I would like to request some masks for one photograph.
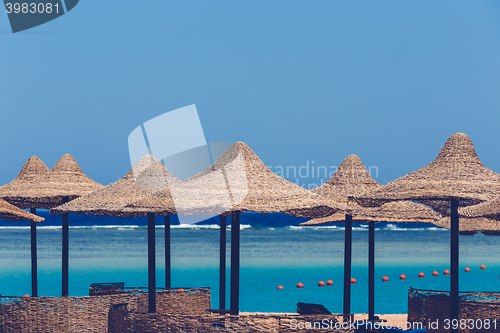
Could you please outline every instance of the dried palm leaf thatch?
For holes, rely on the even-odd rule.
[[[459,209],[459,214],[468,217],[486,217],[490,219],[494,219],[500,221],[500,197],[499,198],[487,201],[477,205],[465,207]]]
[[[462,133],[454,133],[446,142],[436,159],[426,166],[364,195],[353,197],[357,202],[365,206],[378,206],[389,201],[404,200],[412,200],[424,203],[443,215],[450,216],[450,199],[458,200],[460,206],[469,206],[493,199],[500,194],[500,175],[485,167],[480,161],[470,138]]]
[[[328,198],[335,202],[346,204],[359,213],[354,215],[352,220],[356,222],[429,222],[431,223],[441,218],[441,216],[427,207],[419,204],[407,201],[395,202],[389,202],[379,207],[365,208],[352,201],[348,201],[348,197],[354,195],[362,195],[381,187],[371,176],[357,155],[350,155],[341,163],[338,169],[332,177],[320,187],[311,191]],[[302,223],[303,226],[314,225],[337,222],[344,222],[346,216],[340,213],[336,213],[330,216],[315,219]]]
[[[335,202],[347,204],[349,196],[360,196],[380,187],[381,187],[371,176],[365,166],[357,155],[350,155],[344,159],[332,177],[318,188],[311,190],[312,192],[329,198],[335,201]]]
[[[56,163],[52,169],[33,181],[2,193],[3,198],[7,201],[21,208],[36,208],[49,209],[61,205],[65,199],[71,200],[95,190],[102,188],[104,186],[87,177],[82,171],[72,155],[66,154]]]
[[[379,207],[367,208],[359,208],[358,213],[352,216],[352,221],[357,222],[385,222],[400,223],[411,222],[436,223],[441,217],[441,215],[423,205],[408,201],[402,201],[400,202],[389,202]],[[300,224],[302,226],[319,225],[328,223],[341,222],[345,222],[345,214],[335,213],[333,215],[321,218],[317,218]]]
[[[241,142],[236,142],[210,167],[196,175],[184,181],[169,185],[169,190],[172,196],[178,214],[193,215],[219,215],[234,211],[250,211],[264,213],[272,213],[281,212],[296,216],[309,217],[327,216],[341,210],[348,210],[345,205],[336,204],[325,198],[313,193],[274,174],[247,145]],[[167,202],[165,198],[168,194],[165,189],[151,194],[146,200],[140,200],[129,205],[153,208],[164,209]]]
[[[29,158],[15,179],[9,183],[1,187],[0,188],[0,197],[2,197],[3,193],[10,192],[23,185],[30,183],[34,180],[48,172],[49,170],[45,164],[36,156],[31,156],[33,157]]]
[[[141,207],[132,207],[127,205],[161,189],[166,189],[168,194],[167,182],[173,182],[180,181],[168,171],[158,159],[151,155],[146,155],[138,161],[128,173],[118,181],[98,190],[91,192],[72,201],[52,209],[49,213],[54,214],[72,213],[124,217],[135,217],[146,216],[150,211]],[[164,197],[166,208],[161,211],[154,211],[158,215],[162,215],[175,213],[174,207],[170,194]]]
[[[470,232],[479,231],[500,231],[500,221],[490,219],[483,217],[476,217],[472,218],[464,217],[460,217],[459,222],[459,231],[462,232],[472,231]],[[433,223],[437,226],[442,228],[451,229],[450,224],[450,216],[444,217],[438,221]]]
[[[11,221],[23,220],[27,220],[35,222],[43,222],[45,219],[36,215],[27,212],[1,199],[0,200],[0,219],[13,220]]]

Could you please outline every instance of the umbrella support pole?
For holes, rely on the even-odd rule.
[[[343,308],[343,314],[346,315],[350,314],[351,292],[351,270],[352,248],[352,215],[346,214],[345,217],[345,240],[344,263],[344,285]]]
[[[374,288],[375,280],[374,268],[375,266],[375,230],[374,226],[375,222],[369,222],[369,289],[368,293],[369,297],[368,311],[369,317],[368,315],[368,320],[372,321],[376,319],[374,313],[374,294],[375,286]]]
[[[155,273],[156,269],[155,262],[155,214],[148,213],[148,309],[149,313],[156,313],[156,279]]]
[[[232,213],[231,224],[231,275],[230,298],[230,313],[233,315],[239,315],[239,287],[240,245],[240,211],[236,211]]]
[[[62,215],[62,297],[68,296],[69,292],[69,215],[70,214],[66,213]]]
[[[170,224],[170,214],[166,215],[165,216],[165,287],[167,290],[171,288],[171,245]]]
[[[450,268],[451,272],[450,277],[450,300],[451,320],[458,320],[459,314],[459,221],[458,208],[459,202],[455,199],[451,199],[451,252],[450,259],[451,257]],[[458,329],[454,330],[452,328],[451,332],[454,333],[458,332]]]
[[[219,309],[224,310],[225,308],[226,274],[226,216],[221,215],[220,218],[220,265],[219,296]]]
[[[32,288],[32,292],[31,296],[33,297],[37,297],[37,245],[36,226],[36,222],[32,221],[31,222],[31,276]],[[30,208],[30,213],[36,215],[36,208]]]

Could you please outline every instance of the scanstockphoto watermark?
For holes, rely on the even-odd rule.
[[[340,168],[334,165],[316,165],[314,160],[306,160],[303,164],[298,166],[292,165],[285,166],[279,165],[274,166],[266,165],[269,169],[279,176],[288,180],[308,190],[311,190],[320,187],[323,183],[327,181],[337,173],[338,177],[348,180],[343,188],[338,186],[335,190],[338,192],[333,195],[361,195],[365,193],[367,188],[362,184],[366,183],[367,175],[365,171],[358,168],[354,168],[344,167]],[[377,179],[379,174],[378,166],[369,166],[365,169],[370,177]]]
[[[332,319],[328,319],[324,319],[319,321],[302,321],[295,319],[290,320],[290,328],[294,330],[324,330],[341,329],[348,330],[367,329],[372,330],[387,329],[391,329],[395,328],[407,330],[423,329],[423,323],[419,322],[400,322],[393,324],[390,322],[376,322],[374,323],[362,321],[363,320],[352,322],[348,321],[342,322]]]

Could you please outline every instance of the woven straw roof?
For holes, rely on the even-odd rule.
[[[500,231],[500,221],[490,219],[483,217],[467,218],[469,217],[459,217],[459,232],[470,231]],[[436,222],[432,222],[437,226],[443,228],[450,229],[450,217],[448,216],[443,218]]]
[[[151,155],[146,155],[138,161],[130,171],[122,178],[116,182],[98,190],[91,192],[72,201],[52,209],[51,214],[73,213],[125,217],[134,217],[145,216],[151,211],[144,207],[134,206],[130,204],[143,198],[146,198],[148,194],[154,193],[160,189],[165,189],[167,179],[173,181],[177,180],[163,165],[158,159]],[[164,198],[165,209],[161,210],[155,210],[154,212],[159,215],[175,213],[174,207],[170,194]]]
[[[280,177],[272,172],[246,144],[237,141],[209,168],[181,183],[170,185],[170,189],[176,206],[177,213],[189,215],[198,214],[205,215],[216,214],[226,214],[230,211],[250,211],[264,213],[272,213],[281,212],[296,216],[310,217],[325,216],[347,207],[338,205]],[[148,201],[157,203],[159,210],[164,201],[165,191],[163,190],[150,195]],[[144,202],[139,201],[134,204],[143,206]]]
[[[42,222],[46,219],[30,213],[22,210],[19,208],[1,199],[0,200],[0,219],[13,220],[27,220],[37,222]]]
[[[50,170],[46,166],[37,156],[33,156],[29,158],[15,179],[9,183],[1,187],[0,188],[0,198],[4,193],[9,192],[20,186],[27,184],[31,182]]]
[[[21,208],[36,208],[49,209],[62,204],[65,196],[71,200],[95,190],[102,188],[104,186],[92,180],[85,175],[74,158],[71,155],[67,154],[61,157],[51,170],[29,183],[22,184],[15,188],[2,192],[3,199]]]
[[[362,195],[370,191],[380,187],[380,186],[371,176],[358,156],[354,155],[348,155],[339,166],[334,175],[326,182],[316,189],[311,190],[312,192],[329,198],[340,203],[348,203],[348,196],[353,196]]]
[[[423,205],[407,201],[401,201],[399,202],[390,202],[378,207],[362,209],[363,208],[357,208],[355,209],[361,213],[353,215],[352,220],[354,222],[391,222],[396,223],[413,222],[434,223],[440,219],[441,215]],[[320,225],[328,223],[341,222],[345,222],[345,215],[340,213],[335,213],[333,215],[321,218],[317,218],[300,224],[302,226]]]
[[[465,207],[459,209],[459,214],[460,214],[466,217],[485,217],[496,220],[500,221],[500,197],[499,198],[487,201],[477,205]]]
[[[450,215],[450,199],[457,199],[460,206],[468,206],[492,199],[500,194],[500,175],[485,167],[480,161],[469,137],[462,133],[457,133],[450,136],[434,161],[424,167],[369,193],[353,198],[364,206],[376,206],[393,200],[414,200],[425,204],[444,215]]]
[[[379,207],[369,208],[365,208],[352,201],[348,201],[348,196],[357,194],[360,195],[367,193],[381,187],[371,176],[357,155],[350,155],[341,163],[338,169],[330,179],[317,189],[312,190],[312,192],[322,195],[336,202],[340,202],[347,205],[359,213],[353,215],[353,221],[358,222],[379,222],[383,221],[388,222],[434,222],[442,217],[430,209],[422,205],[407,201],[395,202],[389,202]],[[319,225],[327,223],[340,222],[344,222],[346,216],[340,213],[336,213],[330,216],[315,219],[302,223],[303,226],[312,225]]]

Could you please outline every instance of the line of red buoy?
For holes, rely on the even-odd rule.
[[[320,281],[318,282],[318,286],[323,287],[326,285],[331,286],[333,285],[333,280],[329,280],[325,283],[324,281]],[[400,280],[406,280],[406,275],[403,274],[399,276]],[[418,275],[419,278],[424,278],[425,274],[421,271]],[[390,280],[387,276],[383,276],[382,281],[386,282]],[[300,283],[297,283],[297,288],[302,288],[304,287],[303,283],[298,282]],[[356,284],[357,280],[355,278],[351,278],[351,284]],[[432,275],[435,276],[439,276],[439,274],[437,271],[433,271]],[[446,269],[445,271],[444,269],[444,275],[449,275],[450,271]],[[486,267],[486,266],[481,264],[480,269],[485,271]],[[466,267],[464,272],[469,272],[472,270],[468,267]],[[283,285],[279,285],[276,289],[284,289]],[[177,291],[185,291],[181,289],[180,289]]]

